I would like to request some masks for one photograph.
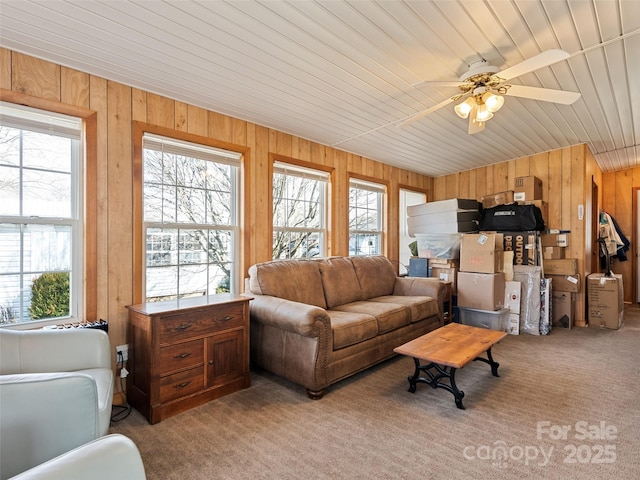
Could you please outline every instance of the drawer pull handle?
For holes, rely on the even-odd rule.
[[[230,320],[234,317],[230,315],[226,315],[228,316],[223,317],[221,320],[225,322]]]
[[[173,357],[173,358],[178,359],[183,359],[188,357],[192,355],[192,353],[190,352],[186,352],[179,354]]]
[[[177,327],[176,326],[176,330],[181,331],[187,330],[187,329],[192,327],[192,324],[188,323],[184,323],[186,324],[182,324]]]
[[[191,381],[187,381],[182,383],[174,385],[174,388],[183,388],[187,386],[191,383]]]

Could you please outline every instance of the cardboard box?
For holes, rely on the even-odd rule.
[[[547,260],[558,259],[565,259],[565,247],[547,246],[542,246],[542,253],[543,259]]]
[[[543,266],[545,276],[554,275],[574,275],[578,273],[578,268],[577,259],[557,259],[555,260],[545,260]]]
[[[464,307],[485,310],[497,310],[502,309],[504,305],[505,285],[504,275],[502,272],[498,273],[485,273],[459,272],[457,278],[457,286],[458,294],[457,303],[458,307]]]
[[[461,199],[455,198],[439,201],[431,202],[410,206],[407,207],[407,215],[412,216],[439,213],[442,212],[480,210],[480,205],[478,201],[474,199]]]
[[[431,266],[431,277],[437,278],[443,281],[452,281],[452,294],[457,296],[457,280],[458,268],[454,267],[450,268],[442,267],[435,265]]]
[[[486,195],[482,197],[482,208],[490,208],[499,205],[505,204],[509,204],[514,202],[514,191],[510,190]]]
[[[459,259],[448,259],[438,258],[434,258],[429,260],[429,264],[433,267],[448,268],[455,268],[459,269],[460,263]]]
[[[513,265],[524,265],[535,266],[540,264],[541,253],[539,252],[538,243],[539,232],[535,231],[526,231],[522,232],[503,232],[503,247],[505,251],[514,251]]]
[[[521,201],[542,200],[542,181],[538,178],[534,176],[527,176],[523,177],[518,177],[515,179],[514,196],[514,200]]]
[[[548,275],[549,278],[552,278],[553,290],[556,291],[574,293],[579,293],[581,290],[581,283],[579,274],[575,274],[573,275]]]
[[[575,293],[557,291],[554,289],[552,296],[552,323],[553,327],[570,328],[572,327],[574,321],[575,307],[575,301],[576,297]]]
[[[499,233],[482,233],[478,234],[463,234],[460,249],[460,271],[483,273],[493,273],[502,272],[503,268],[503,258],[502,254],[503,246],[503,235]]]
[[[541,234],[541,242],[543,247],[568,247],[569,245],[570,233],[556,233],[552,234]]]
[[[514,335],[519,335],[520,323],[520,314],[510,313],[509,316],[507,329],[507,333]]]
[[[522,286],[521,282],[513,281],[505,281],[505,292],[504,307],[509,309],[510,313],[519,314],[521,306],[521,292]]]
[[[622,326],[624,303],[623,284],[622,275],[618,274],[608,277],[601,273],[594,273],[587,276],[588,308],[588,322],[589,326],[613,329],[618,329]]]

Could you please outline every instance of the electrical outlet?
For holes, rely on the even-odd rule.
[[[121,362],[119,361],[126,362],[128,359],[128,344],[124,344],[126,345],[122,345],[116,346],[116,362]],[[122,358],[117,354],[121,352],[122,354]]]

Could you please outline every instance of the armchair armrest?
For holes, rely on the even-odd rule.
[[[17,476],[13,480],[54,480],[63,478],[81,480],[118,480],[122,479],[135,480],[145,480],[146,476],[140,453],[133,441],[123,435],[117,434],[112,434],[100,438],[65,453],[47,462],[37,466]]]
[[[0,330],[0,374],[52,372],[60,372],[99,368],[111,369],[111,354],[109,338],[106,332],[100,330],[79,328],[66,330],[29,330],[21,331],[4,329]]]
[[[320,322],[326,329],[330,331],[330,319],[326,311],[319,307],[266,295],[255,295],[250,305],[251,315],[252,320],[267,325],[309,337],[318,337],[317,322]]]
[[[444,303],[446,299],[447,290],[444,282],[436,278],[430,277],[396,277],[393,295],[406,296],[429,296],[437,300],[438,304],[439,317],[441,324],[444,324]]]
[[[0,436],[2,440],[0,447],[0,478],[5,479],[46,461],[100,436],[97,391],[96,383],[90,375],[79,373],[40,373],[0,375]]]

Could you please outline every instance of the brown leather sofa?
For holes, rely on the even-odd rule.
[[[442,326],[444,322],[443,308],[446,291],[445,284],[434,278],[398,277],[391,262],[384,256],[334,257],[316,260],[276,260],[250,266],[247,293],[254,297],[251,303],[251,360],[254,365],[276,374],[304,387],[311,399],[321,398],[329,385],[393,356],[393,348]]]

